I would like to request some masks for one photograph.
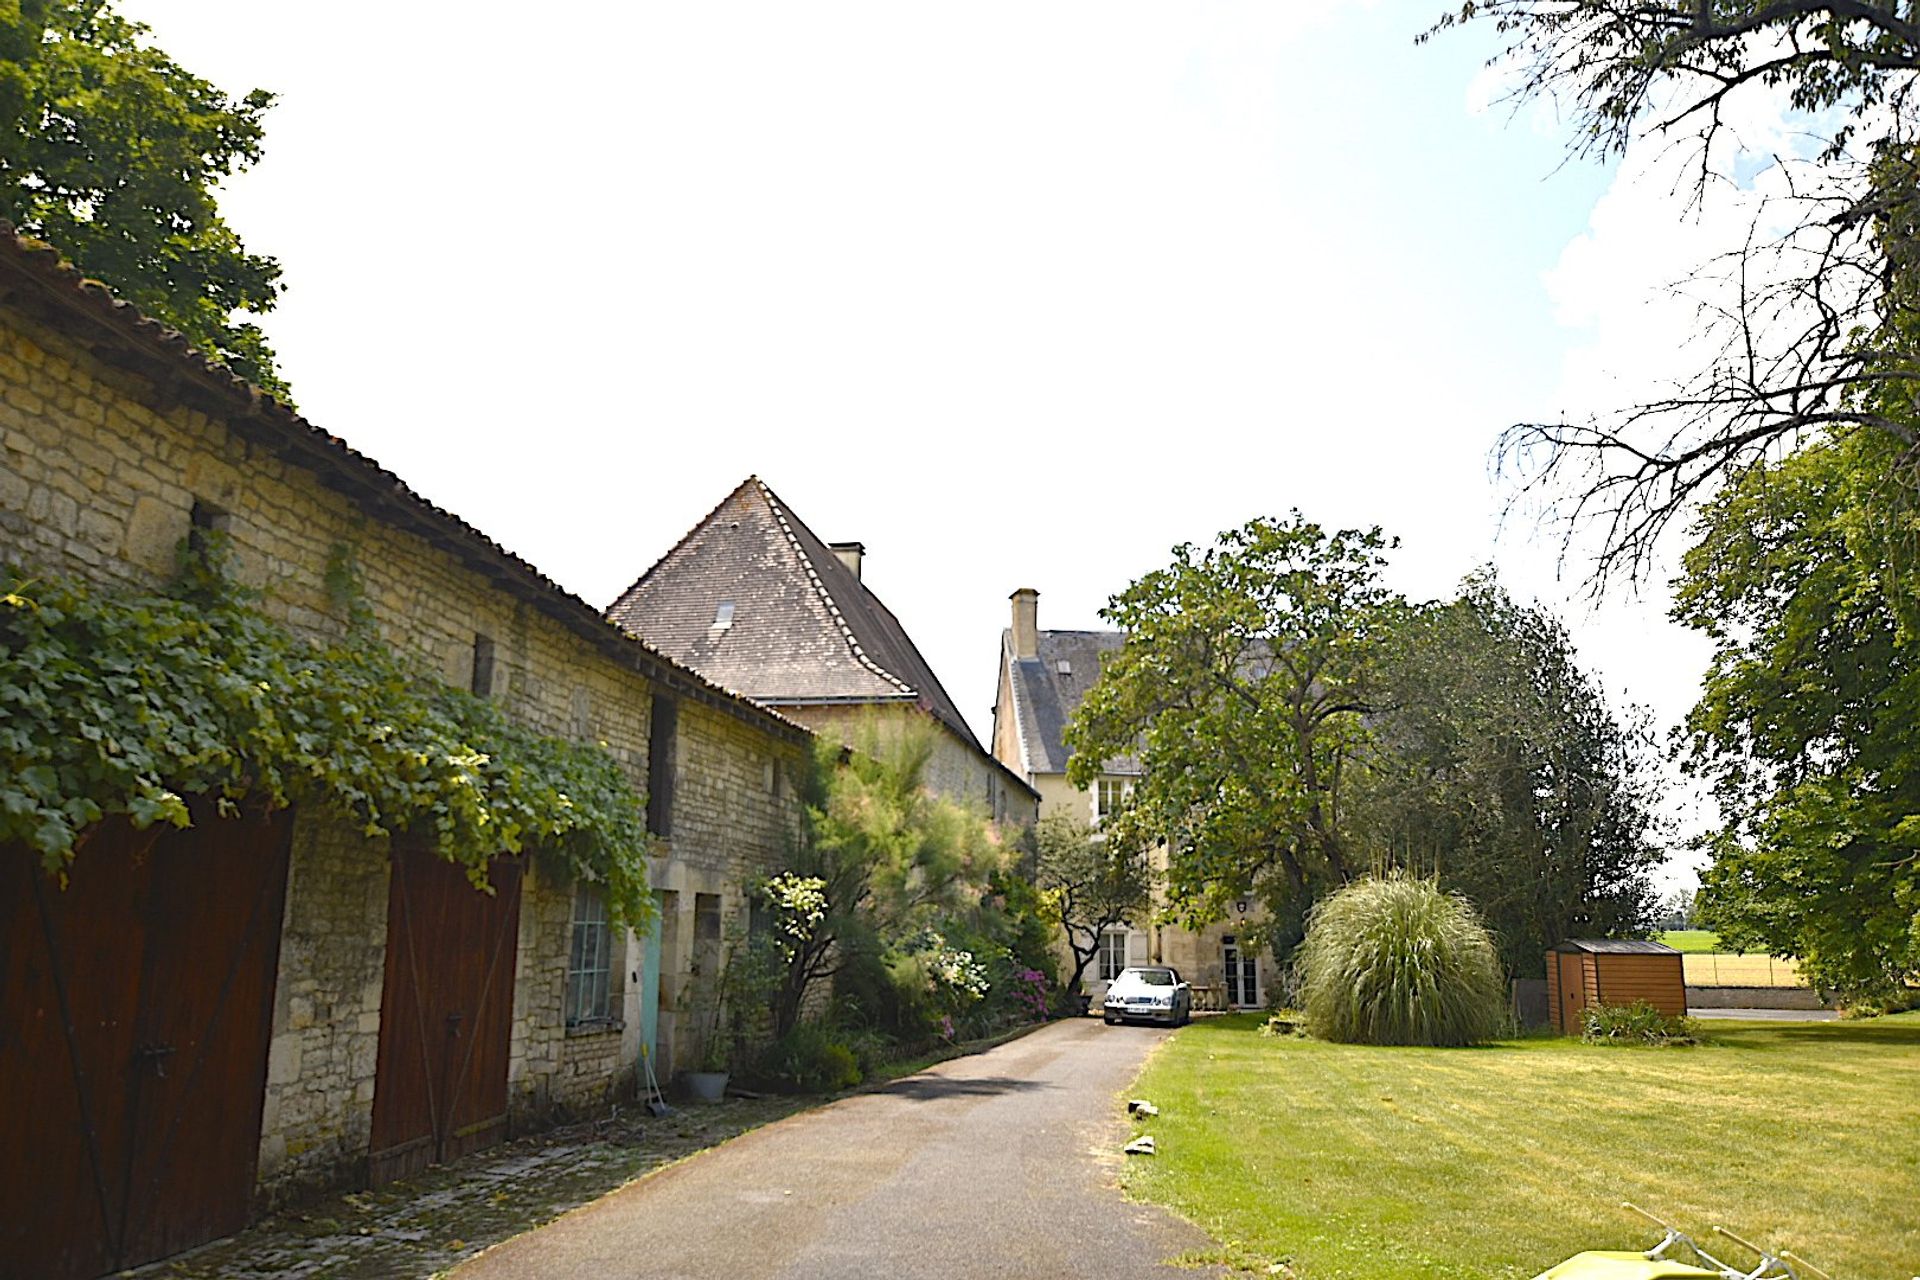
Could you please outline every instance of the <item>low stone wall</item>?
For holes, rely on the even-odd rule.
[[[1755,1008],[1801,1010],[1832,1009],[1834,1005],[1812,989],[1801,987],[1703,987],[1689,986],[1685,989],[1689,1010],[1706,1009]]]

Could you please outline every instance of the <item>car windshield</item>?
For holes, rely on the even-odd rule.
[[[1131,981],[1142,985],[1157,986],[1175,986],[1175,977],[1170,969],[1129,969],[1122,974],[1122,981]]]

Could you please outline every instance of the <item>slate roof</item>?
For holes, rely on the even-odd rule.
[[[86,277],[48,244],[15,234],[12,225],[0,219],[0,291],[9,305],[69,333],[83,332],[94,354],[151,378],[161,398],[190,403],[223,421],[235,434],[308,471],[374,519],[416,535],[488,578],[495,587],[534,607],[655,682],[796,741],[812,733],[806,727],[729,689],[612,625],[598,611],[472,525],[421,496],[395,474],[206,355],[180,333],[147,316],[98,281]]]
[[[1675,949],[1656,941],[1623,939],[1570,939],[1557,944],[1551,949],[1557,952],[1583,952],[1609,954],[1681,954]]]
[[[1064,728],[1098,676],[1103,656],[1124,646],[1125,633],[1117,631],[1038,631],[1034,659],[1014,659],[1010,631],[1002,631],[1003,671],[1011,686],[1014,712],[1026,770],[1030,774],[1065,773],[1070,753],[1063,742]],[[1119,774],[1139,774],[1140,766],[1134,757],[1107,760],[1104,771]]]
[[[901,702],[920,706],[975,750],[986,756],[965,720],[897,618],[759,477],[748,477],[609,607],[608,618],[716,681],[770,705]]]

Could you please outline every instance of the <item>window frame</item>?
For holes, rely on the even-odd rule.
[[[1102,930],[1099,940],[1099,947],[1095,955],[1097,980],[1104,982],[1113,982],[1128,966],[1129,947],[1131,931],[1126,925],[1115,925]]]
[[[613,929],[603,894],[590,882],[582,881],[576,886],[569,935],[569,948],[564,1007],[565,1024],[569,1029],[613,1025],[620,1020],[615,1016],[612,953]]]
[[[677,781],[678,729],[679,704],[671,695],[655,694],[651,699],[649,712],[648,789],[646,800],[646,823],[649,834],[664,839],[672,839],[674,790]]]

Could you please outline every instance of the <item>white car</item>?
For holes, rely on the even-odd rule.
[[[1154,1021],[1174,1026],[1183,1025],[1190,1020],[1192,1000],[1190,985],[1180,979],[1177,970],[1167,966],[1127,967],[1109,986],[1104,997],[1103,1020],[1109,1025],[1128,1020]]]

